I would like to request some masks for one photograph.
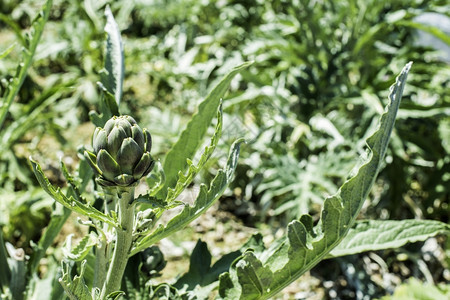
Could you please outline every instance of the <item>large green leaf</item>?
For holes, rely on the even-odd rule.
[[[106,24],[104,29],[106,33],[106,44],[104,66],[100,73],[101,81],[97,83],[102,93],[97,108],[99,112],[91,111],[89,114],[91,120],[96,126],[101,127],[114,115],[120,115],[119,107],[122,96],[125,69],[124,60],[124,50],[119,28],[108,5],[105,10]]]
[[[331,251],[330,256],[336,257],[370,251],[401,247],[407,243],[421,241],[423,241],[433,236],[450,232],[450,225],[438,221],[430,220],[413,220],[377,220],[357,221],[354,226],[349,231],[347,235],[338,246]]]
[[[118,108],[122,95],[124,75],[125,70],[124,63],[123,46],[119,28],[108,5],[105,10],[105,14],[107,21],[104,29],[107,34],[105,61],[105,73],[102,73],[102,82],[107,91],[113,95]]]
[[[375,180],[384,157],[395,121],[407,75],[412,63],[408,63],[402,71],[390,91],[388,108],[381,116],[380,126],[372,136],[367,139],[368,151],[356,175],[346,181],[335,195],[325,200],[319,224],[313,228],[312,218],[306,215],[294,221],[289,224],[285,240],[276,248],[261,254],[259,259],[253,251],[248,251],[232,267],[229,273],[223,274],[220,278],[219,296],[226,299],[267,299],[276,294],[319,262],[335,247],[341,242],[353,224]]]
[[[30,273],[34,273],[38,266],[41,258],[45,256],[46,251],[52,244],[70,215],[72,211],[68,208],[65,205],[62,210],[53,210],[50,221],[39,241],[36,245],[33,245],[33,252],[30,257],[30,260],[28,264],[28,270]],[[68,172],[66,167],[61,160],[61,168],[66,179],[69,184],[70,188],[67,192],[67,197],[71,196],[80,199],[80,195],[85,189],[89,180],[92,176],[92,170],[83,159],[78,168],[78,172],[82,182],[80,187],[76,186],[74,179]]]
[[[202,293],[201,287],[212,286],[217,287],[218,282],[217,281],[220,274],[228,270],[232,262],[241,255],[245,250],[239,250],[226,254],[219,259],[211,266],[212,257],[205,242],[198,240],[197,243],[190,256],[190,262],[189,271],[179,278],[173,286],[180,289],[186,288],[189,293],[196,294],[198,299],[208,299],[208,296],[202,298],[196,293],[198,292]],[[217,282],[213,285],[210,285],[214,282]]]
[[[170,220],[166,225],[159,225],[153,232],[146,236],[138,239],[131,250],[130,255],[131,256],[154,244],[160,240],[183,228],[202,214],[221,196],[232,179],[236,167],[240,148],[240,144],[244,141],[240,139],[232,145],[231,149],[225,169],[219,170],[217,174],[210,184],[209,188],[203,184],[200,187],[200,191],[193,205],[186,204],[181,212]]]
[[[168,192],[165,199],[161,199],[154,197],[154,191],[161,189],[161,184],[165,181],[161,181],[157,184],[155,189],[152,189],[145,195],[141,195],[137,198],[137,202],[145,203],[155,208],[153,216],[150,223],[144,222],[145,226],[139,226],[138,229],[139,233],[138,234],[143,236],[147,235],[148,231],[152,229],[152,225],[159,219],[164,211],[179,206],[182,202],[176,201],[177,197],[189,186],[194,178],[204,166],[211,156],[215,149],[221,136],[223,121],[222,104],[220,104],[217,114],[217,124],[209,145],[205,149],[196,165],[189,159],[187,161],[189,167],[185,175],[180,171],[178,174],[178,180],[174,188],[168,188]],[[164,176],[164,172],[162,172],[161,176]]]
[[[217,146],[219,140],[222,133],[223,119],[222,104],[220,104],[217,113],[217,124],[213,135],[210,142],[210,145],[206,147],[196,166],[189,158],[187,161],[188,169],[185,175],[180,170],[178,173],[178,179],[176,184],[174,188],[169,187],[165,202],[169,204],[173,202],[191,183],[192,181],[198,173],[204,166],[211,156]]]
[[[184,172],[187,166],[186,159],[194,157],[197,150],[201,145],[205,134],[215,115],[219,106],[221,98],[223,97],[231,81],[235,75],[251,64],[251,62],[247,62],[232,69],[208,95],[199,106],[197,112],[189,122],[176,143],[167,154],[163,166],[166,177],[165,186],[166,187],[174,187],[177,181],[178,172],[180,171]],[[164,198],[167,192],[167,188],[164,188],[160,190],[159,198]]]

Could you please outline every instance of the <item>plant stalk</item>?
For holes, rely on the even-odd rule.
[[[93,288],[96,288],[101,289],[104,282],[106,282],[106,278],[107,258],[107,241],[103,238],[98,247],[97,245],[96,252],[95,270],[94,275]]]
[[[129,251],[130,251],[132,242],[132,234],[134,219],[134,207],[133,203],[134,197],[134,187],[130,188],[118,189],[118,193],[119,197],[118,202],[119,218],[120,228],[116,228],[116,241],[113,254],[112,261],[109,267],[105,282],[102,289],[101,299],[105,299],[111,293],[120,290],[122,278],[127,264]]]
[[[111,249],[109,241],[107,240],[107,236],[103,236],[99,244],[96,249],[96,258],[94,278],[93,287],[101,289],[103,285],[106,281],[108,262],[110,258],[111,253]],[[117,196],[117,189],[104,188],[104,206],[105,214],[109,216],[111,208],[115,204]],[[112,230],[111,226],[105,223],[103,226],[103,231],[106,235]]]

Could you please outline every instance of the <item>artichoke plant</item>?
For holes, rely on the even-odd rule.
[[[131,116],[125,115],[121,116],[114,116],[106,122],[103,128],[99,127],[96,128],[93,137],[93,146],[94,152],[86,151],[84,153],[85,157],[97,176],[97,182],[104,187],[128,187],[135,186],[141,178],[147,175],[152,169],[154,165],[154,161],[150,154],[152,142],[150,133],[145,129],[142,130]]]

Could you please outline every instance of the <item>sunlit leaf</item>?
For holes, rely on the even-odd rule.
[[[90,233],[82,238],[76,246],[72,248],[72,239],[73,235],[69,235],[66,239],[65,246],[64,244],[63,251],[64,255],[69,259],[75,261],[79,261],[83,260],[92,248],[94,246],[98,243],[98,239],[96,234],[94,232],[90,232]]]
[[[105,10],[105,14],[107,21],[104,29],[107,34],[106,48],[105,65],[106,74],[102,73],[102,82],[108,92],[114,95],[117,107],[119,107],[122,95],[124,75],[125,70],[124,63],[123,46],[119,28],[108,5]]]
[[[165,225],[161,225],[148,235],[137,240],[137,241],[131,250],[130,256],[131,256],[148,247],[154,244],[158,241],[183,228],[206,211],[223,193],[232,179],[239,155],[240,145],[244,140],[238,140],[232,145],[225,169],[219,171],[212,181],[209,188],[203,184],[200,187],[200,191],[193,205],[186,204],[181,212],[175,216]]]
[[[251,64],[251,62],[248,62],[232,69],[208,95],[199,106],[197,112],[189,122],[176,143],[168,153],[164,160],[163,166],[166,177],[165,187],[173,187],[176,185],[179,172],[183,172],[187,169],[186,159],[194,157],[195,153],[202,143],[204,136],[216,113],[220,103],[221,98],[223,97],[231,81],[235,75]],[[162,198],[166,197],[167,189],[161,189],[159,196]]]
[[[274,295],[314,266],[319,262],[335,247],[342,241],[353,224],[375,180],[385,155],[407,77],[412,63],[408,63],[405,67],[390,90],[389,103],[385,112],[381,117],[379,128],[367,141],[368,151],[367,155],[355,176],[346,181],[335,195],[325,200],[319,224],[313,228],[311,224],[311,218],[303,217],[299,221],[295,220],[289,224],[287,238],[269,255],[262,262],[252,252],[248,252],[231,268],[230,272],[221,276],[219,289],[221,297],[227,299],[267,299]]]
[[[83,278],[84,273],[86,269],[86,261],[81,262],[80,275],[75,275],[73,279],[71,278],[70,269],[67,263],[63,263],[63,276],[59,280],[65,291],[67,296],[72,300],[80,300],[78,299],[88,300],[92,299],[89,289],[86,284]]]
[[[347,235],[337,247],[332,250],[329,256],[336,257],[369,251],[401,247],[407,243],[422,241],[439,234],[450,233],[450,226],[442,222],[431,220],[377,220],[357,221],[354,226],[349,231]]]

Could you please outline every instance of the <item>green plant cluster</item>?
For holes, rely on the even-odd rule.
[[[333,1],[239,0],[209,1],[180,0],[130,1],[23,1],[7,0],[0,7],[0,277],[0,299],[34,299],[52,287],[49,299],[61,299],[73,291],[73,299],[119,298],[122,290],[130,299],[206,299],[212,295],[229,299],[266,299],[315,266],[318,278],[345,276],[352,292],[374,298],[393,292],[389,299],[420,298],[422,291],[408,288],[414,280],[394,290],[392,283],[374,283],[364,271],[367,256],[377,262],[388,275],[400,266],[425,281],[424,294],[438,298],[448,296],[448,286],[437,284],[448,280],[450,242],[441,236],[431,239],[443,256],[430,258],[423,241],[442,233],[448,235],[450,180],[450,106],[449,29],[432,19],[450,20],[450,9],[445,0],[390,1],[362,0]],[[281,230],[283,236],[268,246],[258,234],[218,260],[212,260],[207,244],[199,240],[191,254],[189,271],[169,284],[157,284],[155,278],[165,272],[166,261],[155,243],[174,234],[205,212],[220,196],[219,209],[226,209],[262,232]],[[142,174],[150,190],[135,198],[133,238],[121,288],[101,288],[98,248],[107,245],[111,251],[119,247],[105,237],[120,233],[120,192],[99,187],[127,182],[123,186],[137,185]],[[89,151],[93,129],[103,127],[112,116],[131,115],[145,130],[130,134],[136,156],[130,166],[115,152],[104,160],[107,138],[94,141],[94,152]],[[72,211],[85,216],[79,222],[91,228],[75,248],[68,237],[64,248],[59,234]],[[179,195],[193,184],[201,186],[194,204],[180,203]],[[173,219],[158,227],[155,221],[177,206],[183,210]],[[320,272],[322,258],[337,265],[339,275]],[[358,271],[351,273],[348,266],[354,263]],[[389,89],[399,73],[398,86]],[[371,152],[365,157],[367,139]],[[242,136],[246,142],[238,154]],[[65,262],[61,268],[59,261],[63,255]]]

